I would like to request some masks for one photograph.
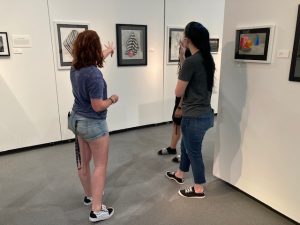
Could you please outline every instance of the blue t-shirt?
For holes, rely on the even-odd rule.
[[[89,67],[84,67],[78,70],[72,67],[70,73],[70,77],[72,85],[72,89],[74,98],[74,102],[72,110],[76,113],[80,115],[88,118],[99,119],[106,119],[107,110],[99,112],[94,111],[91,105],[91,99],[103,99],[103,100],[107,99],[107,86],[102,74],[100,70],[95,66],[87,66]]]

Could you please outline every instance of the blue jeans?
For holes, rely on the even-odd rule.
[[[202,156],[202,142],[206,132],[209,128],[213,127],[214,121],[214,114],[212,110],[211,112],[204,114],[199,117],[183,117],[181,124],[182,135],[181,146],[181,153],[180,170],[184,172],[188,172],[191,164],[195,184],[202,184],[206,182],[205,175],[205,169]]]

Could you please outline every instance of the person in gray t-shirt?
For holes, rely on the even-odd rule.
[[[214,61],[210,52],[209,33],[207,29],[202,24],[195,22],[191,22],[185,27],[184,34],[184,40],[185,44],[190,50],[192,55],[184,61],[182,69],[179,76],[175,92],[177,97],[183,97],[182,106],[183,113],[182,116],[181,129],[182,133],[181,150],[181,159],[179,169],[175,172],[166,171],[166,177],[181,184],[184,182],[184,172],[188,172],[191,165],[194,178],[194,185],[188,188],[177,191],[180,196],[192,198],[204,198],[205,196],[204,192],[205,176],[205,171],[202,155],[202,142],[205,134],[208,129],[213,126],[214,114],[210,104],[214,78],[215,66]]]

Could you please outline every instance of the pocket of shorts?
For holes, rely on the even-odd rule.
[[[76,127],[74,133],[79,136],[86,137],[88,134],[88,122],[84,120],[77,120],[75,123],[77,124],[73,126]]]

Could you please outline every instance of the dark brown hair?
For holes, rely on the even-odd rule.
[[[201,24],[193,21],[188,24],[185,28],[184,33],[185,37],[189,38],[192,42],[196,48],[198,48],[200,53],[202,56],[204,61],[204,65],[207,75],[207,84],[208,90],[212,92],[212,91],[214,84],[215,63],[210,51],[211,50],[210,45],[209,31]]]
[[[76,39],[73,46],[72,54],[73,58],[72,65],[73,65],[75,69],[79,69],[83,67],[89,66],[96,65],[101,68],[103,65],[104,58],[103,57],[101,44],[100,39],[98,35],[95,31],[91,30],[87,30],[80,33],[79,34]]]

